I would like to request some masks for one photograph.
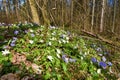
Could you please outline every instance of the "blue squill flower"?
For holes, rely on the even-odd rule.
[[[68,56],[64,55],[62,55],[62,60],[63,58],[64,62],[68,63],[69,61],[68,62],[69,58],[66,57]]]
[[[16,30],[14,32],[15,35],[19,34],[19,32],[20,31]]]
[[[104,69],[106,69],[107,65],[105,62],[101,61],[100,63],[99,61],[99,65]]]
[[[106,63],[110,66],[112,66],[112,63],[110,62]]]
[[[23,32],[27,34],[29,32],[26,30]]]
[[[36,35],[32,34],[31,33],[31,37],[34,37]]]
[[[74,59],[70,58],[69,61],[72,62],[76,62],[76,59]]]
[[[15,43],[11,43],[10,46],[14,47],[15,45]]]
[[[13,41],[16,41],[17,39],[17,37],[13,37]]]
[[[97,59],[93,57],[92,59],[91,57],[91,61],[94,63],[98,62],[97,61]]]

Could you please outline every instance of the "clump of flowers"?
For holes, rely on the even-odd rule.
[[[6,50],[2,51],[2,55],[6,56],[6,55],[10,54],[10,51],[5,49]]]
[[[19,33],[18,29],[17,31],[16,29],[14,32],[15,35],[18,35]]]

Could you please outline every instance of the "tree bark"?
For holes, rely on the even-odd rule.
[[[28,0],[31,11],[32,17],[34,23],[40,24],[39,16],[37,10],[35,6],[35,1],[33,0]]]
[[[117,2],[118,1],[114,0],[114,11],[113,20],[113,24],[112,31],[113,33],[115,29],[115,25],[116,15],[116,6]]]
[[[103,28],[104,20],[104,14],[105,10],[104,12],[105,8],[105,0],[103,0],[102,3],[102,8],[101,17],[100,28],[100,32],[103,32]]]
[[[92,18],[91,23],[92,27],[91,28],[91,33],[93,30],[94,22],[94,18],[95,14],[94,16],[95,10],[95,0],[93,0],[92,5],[93,3],[92,10]]]

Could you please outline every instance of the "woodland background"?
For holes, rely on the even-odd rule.
[[[69,29],[78,33],[82,33],[80,32],[83,31],[91,34],[96,36],[100,35],[103,37],[111,39],[115,41],[119,41],[120,33],[120,26],[119,28],[120,22],[119,24],[120,18],[120,1],[118,0],[0,0],[0,19],[1,25],[3,22],[7,24],[7,25],[11,23],[18,23],[27,21],[28,22],[33,22],[39,24],[52,25],[64,28],[65,29]],[[107,42],[109,42],[108,40]]]

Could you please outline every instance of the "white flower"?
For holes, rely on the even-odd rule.
[[[58,54],[60,54],[61,53],[60,49],[56,49]]]
[[[34,32],[31,28],[30,31],[30,32]]]
[[[59,42],[58,40],[59,44],[63,43],[59,40]]]
[[[50,47],[52,45],[50,41],[48,44]]]
[[[55,29],[57,27],[53,26],[49,26],[51,30],[52,29]]]
[[[63,39],[62,42],[65,43],[67,42]]]
[[[29,43],[32,44],[33,44],[34,41],[33,40],[29,40]]]
[[[65,57],[64,60],[67,64],[69,62],[69,58]]]
[[[69,43],[68,39],[66,42],[67,43]]]
[[[53,41],[57,39],[53,37],[54,38],[49,39],[52,40],[53,40]]]
[[[53,59],[53,57],[51,56],[47,56],[47,57],[51,62]]]
[[[69,37],[66,37],[67,40],[69,40]]]
[[[101,73],[101,69],[97,69],[97,73],[100,74]]]
[[[60,58],[60,56],[61,55],[57,54],[57,57]]]
[[[10,53],[9,50],[4,50],[6,51],[2,51],[2,55],[6,55]]]
[[[103,55],[102,59],[105,63],[106,60],[105,55],[104,57]]]
[[[45,40],[40,40],[41,43],[45,42],[43,41]]]
[[[81,60],[83,60],[83,57],[81,55]]]
[[[84,55],[86,56],[88,53],[86,51]]]
[[[56,35],[56,32],[54,32],[50,34],[55,35]]]

